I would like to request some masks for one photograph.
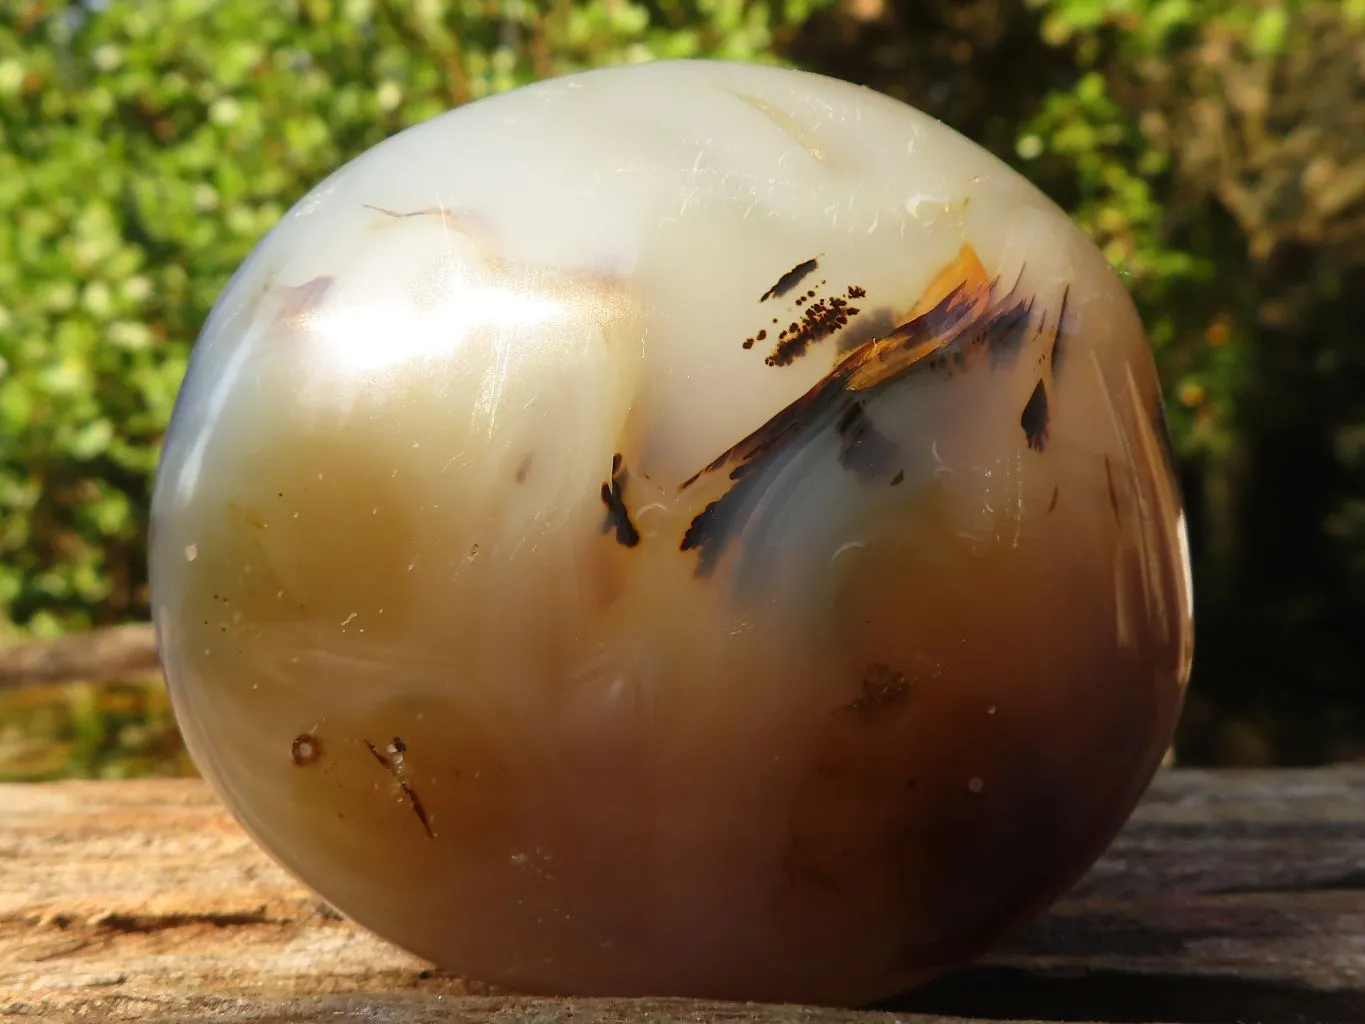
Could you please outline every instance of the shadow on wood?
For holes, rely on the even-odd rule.
[[[1365,1021],[1365,994],[1358,990],[1322,990],[1295,982],[1251,979],[1230,972],[1195,976],[1178,973],[1135,974],[1112,968],[1051,974],[1044,970],[983,965],[964,970],[878,1008],[886,1010],[998,1021],[1089,1022],[1100,1024],[1130,1024],[1179,1021],[1183,1024],[1230,1024],[1255,1021],[1259,1024],[1351,1024]]]

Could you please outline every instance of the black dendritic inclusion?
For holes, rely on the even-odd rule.
[[[840,464],[866,482],[885,477],[900,453],[897,445],[877,429],[866,412],[862,401],[854,401],[839,419],[837,428],[840,439]]]
[[[821,296],[819,291],[829,282],[823,279],[798,294],[791,303],[795,317],[783,328],[777,315],[772,318],[773,347],[764,362],[771,367],[786,367],[803,356],[816,344],[843,331],[862,311],[853,301],[865,297],[866,290],[857,284],[848,285],[842,294]],[[792,269],[761,297],[760,301],[789,294],[818,267],[818,260],[812,259]],[[764,328],[744,340],[741,346],[747,350],[769,338],[769,328]]]
[[[843,330],[861,311],[860,307],[852,305],[850,300],[863,297],[866,293],[860,286],[850,285],[844,295],[817,298],[813,290],[797,302],[801,307],[801,316],[779,332],[777,341],[764,363],[771,367],[781,367],[789,365],[802,356],[815,344]]]
[[[395,737],[388,747],[388,756],[383,753],[368,739],[362,740],[375,759],[393,778],[399,787],[414,814],[418,819],[428,838],[432,839],[436,838],[428,813],[410,781],[405,768],[406,744],[401,738]]]
[[[1040,380],[1035,387],[1021,414],[1020,423],[1029,448],[1041,452],[1044,448],[1047,440],[1050,420],[1048,394],[1044,383]]]
[[[818,256],[801,262],[783,274],[760,298],[759,302],[765,302],[775,298],[781,298],[797,288],[807,277],[818,269]]]
[[[1064,343],[1067,327],[1066,321],[1069,292],[1069,285],[1063,292],[1057,317],[1057,323],[1054,337],[1049,356],[1050,365],[1054,378],[1059,374],[1066,350]]]
[[[763,467],[779,463],[784,453],[797,450],[824,431],[833,429],[839,436],[839,463],[861,482],[902,483],[904,454],[895,440],[882,433],[867,410],[868,402],[884,389],[912,375],[929,374],[946,379],[977,370],[990,372],[1013,368],[1023,350],[1041,338],[1047,313],[1035,310],[1034,296],[1020,294],[1017,285],[1001,292],[998,282],[964,280],[926,311],[861,344],[846,354],[823,380],[749,436],[725,452],[681,485],[686,490],[702,476],[726,470],[731,486],[694,517],[681,540],[680,551],[697,553],[696,574],[704,576],[714,569],[725,549],[743,528],[767,479]],[[1047,391],[1040,380],[1020,418],[1030,447],[1040,451],[1046,442],[1050,414]],[[1056,337],[1048,338],[1049,352],[1055,351]],[[983,289],[987,296],[984,307],[980,302]]]
[[[745,493],[753,485],[741,482],[731,489],[724,498],[710,503],[692,521],[685,532],[680,545],[680,552],[696,551],[698,555],[696,570],[697,576],[709,576],[713,571],[724,549],[724,539],[732,535],[738,528],[737,519]]]
[[[984,329],[984,343],[989,352],[991,370],[1012,368],[1018,360],[1018,356],[1031,332],[1033,300],[1017,299],[989,317]]]
[[[603,533],[614,532],[616,541],[627,548],[634,547],[640,542],[640,534],[632,521],[624,500],[624,489],[628,476],[623,464],[623,457],[618,453],[613,458],[610,480],[601,485],[601,499],[607,510],[602,529]]]

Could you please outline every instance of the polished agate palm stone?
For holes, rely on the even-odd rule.
[[[930,117],[868,90],[792,70],[708,62],[662,62],[576,74],[473,103],[388,139],[320,183],[259,244],[223,292],[196,346],[166,441],[154,499],[152,581],[155,620],[179,722],[200,770],[259,844],[344,913],[376,933],[461,975],[526,992],[708,996],[855,1004],[883,997],[968,961],[1043,908],[1089,867],[1127,817],[1168,749],[1191,663],[1192,614],[1183,518],[1152,356],[1130,297],[1097,248],[1022,176]]]

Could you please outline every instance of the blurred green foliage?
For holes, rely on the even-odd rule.
[[[1048,95],[1020,138],[1020,155],[1044,165],[1037,170],[1126,272],[1157,346],[1184,469],[1196,546],[1200,667],[1183,737],[1184,754],[1213,761],[1303,761],[1360,756],[1365,718],[1365,507],[1361,501],[1365,467],[1365,307],[1357,297],[1365,280],[1365,3],[1360,0],[1043,0],[1040,33],[1047,44],[1072,50],[1079,76],[1072,87]]]
[[[160,440],[197,329],[233,269],[278,217],[318,179],[386,136],[445,109],[537,78],[607,63],[671,56],[788,62],[863,83],[924,108],[1008,159],[1069,209],[1120,269],[1143,310],[1159,355],[1190,508],[1200,626],[1194,694],[1181,743],[1186,758],[1222,761],[1307,761],[1360,754],[1365,721],[1365,437],[1365,231],[1365,0],[588,0],[88,0],[0,0],[0,623],[39,636],[146,615],[145,536],[149,484]],[[94,734],[69,699],[54,733]],[[6,729],[23,713],[12,698],[0,711]],[[76,756],[75,771],[95,771],[90,753]]]
[[[0,782],[49,780],[70,777],[113,779],[144,776],[193,774],[193,766],[182,746],[165,689],[136,682],[124,684],[83,683],[71,686],[41,687],[0,695]]]

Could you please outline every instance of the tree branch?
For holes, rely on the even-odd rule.
[[[149,622],[98,629],[53,640],[33,641],[0,650],[0,692],[33,686],[88,681],[113,681],[157,675],[161,669],[153,628]]]

